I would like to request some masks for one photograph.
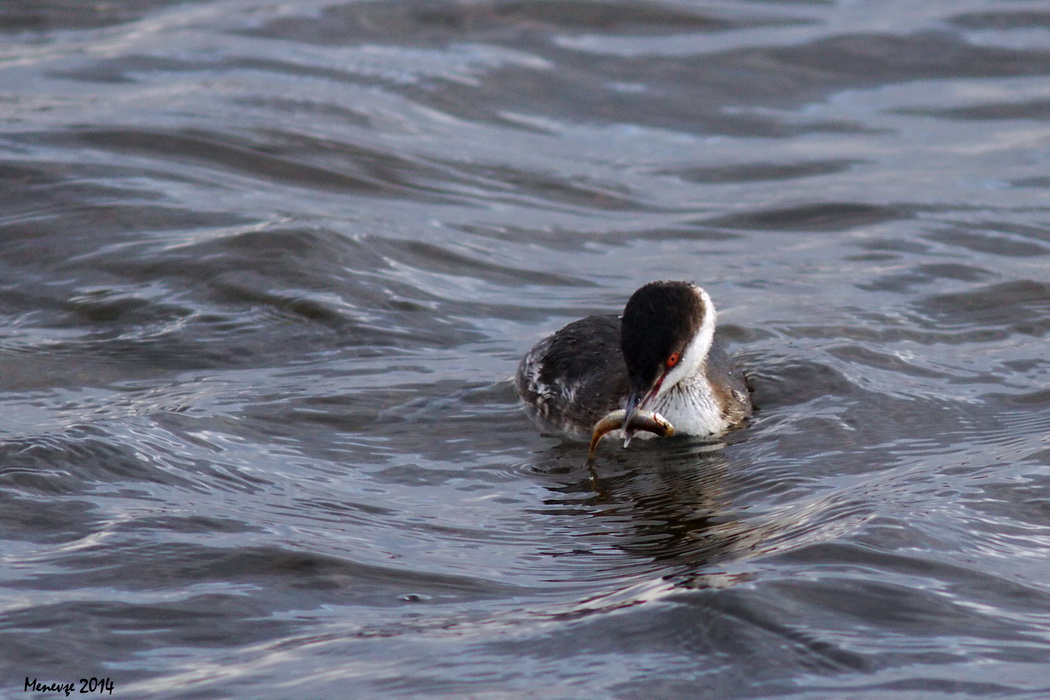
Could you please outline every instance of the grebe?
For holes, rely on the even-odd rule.
[[[716,311],[708,294],[699,285],[677,281],[657,281],[644,285],[629,298],[622,316],[589,316],[571,323],[536,344],[521,360],[516,375],[516,389],[532,415],[543,428],[578,437],[592,436],[592,450],[603,434],[622,427],[625,448],[638,429],[664,435],[675,433],[698,436],[716,436],[744,422],[753,411],[744,375],[730,361],[715,336]]]

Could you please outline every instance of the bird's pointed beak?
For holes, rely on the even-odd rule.
[[[630,427],[633,418],[637,410],[644,409],[649,402],[655,397],[659,390],[663,380],[662,375],[649,390],[643,395],[641,390],[637,388],[631,392],[625,406],[625,414],[623,423],[624,441],[623,445],[626,449],[635,433],[636,429]]]
[[[635,391],[630,394],[625,407],[625,415],[623,424],[624,440],[623,445],[625,449],[629,444],[633,436],[635,431],[629,427],[637,409],[640,401],[640,396],[639,392]]]

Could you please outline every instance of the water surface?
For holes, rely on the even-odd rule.
[[[0,7],[0,681],[8,695],[25,695],[26,676],[48,683],[111,677],[118,697],[852,697],[1041,696],[1050,692],[1050,256],[1050,2],[1015,2],[391,2],[129,1],[93,5],[43,0]],[[583,465],[585,446],[540,434],[521,412],[509,377],[530,344],[579,315],[617,312],[633,289],[654,278],[697,280],[713,295],[724,334],[755,387],[756,420],[715,446],[683,438],[602,450],[593,477]]]

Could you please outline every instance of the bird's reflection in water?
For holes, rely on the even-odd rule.
[[[546,472],[561,483],[548,486],[562,497],[548,503],[557,504],[562,515],[570,503],[578,505],[578,513],[600,521],[599,531],[612,538],[615,548],[633,559],[650,562],[645,570],[676,587],[722,587],[736,583],[745,575],[712,570],[712,565],[748,556],[764,535],[735,514],[726,492],[733,472],[722,442],[712,443],[689,438],[654,441],[628,450],[604,450],[592,464],[584,465],[578,445],[561,445],[552,451],[558,466]],[[571,458],[577,463],[569,467]],[[633,566],[625,563],[625,571]]]

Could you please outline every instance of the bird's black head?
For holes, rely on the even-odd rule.
[[[682,360],[682,355],[703,324],[706,311],[704,300],[696,286],[686,282],[660,281],[647,284],[636,291],[626,304],[621,323],[621,347],[633,388],[650,388],[662,374]]]
[[[628,419],[636,408],[641,408],[659,393],[665,378],[675,367],[684,362],[695,364],[699,358],[686,357],[690,345],[713,312],[702,289],[691,283],[675,281],[658,281],[647,284],[636,291],[626,304],[621,323],[621,348],[627,369],[631,392],[627,407]]]

